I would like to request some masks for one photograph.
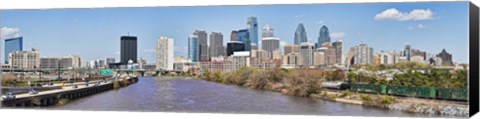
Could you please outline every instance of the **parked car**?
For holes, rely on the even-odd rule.
[[[78,88],[78,86],[77,85],[73,85],[73,88]]]
[[[12,100],[16,98],[15,94],[14,94],[11,92],[7,92],[6,94],[2,95],[2,100]]]
[[[38,94],[38,92],[33,89],[30,89],[29,92],[31,94]]]

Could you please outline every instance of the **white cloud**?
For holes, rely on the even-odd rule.
[[[319,20],[319,21],[314,22],[319,25],[323,24],[325,22],[323,20]]]
[[[3,39],[1,40],[9,38],[18,37],[20,36],[19,31],[20,33],[20,29],[19,28],[3,27],[0,30],[0,39]]]
[[[120,55],[120,51],[117,51],[113,54],[117,55]]]
[[[331,34],[330,32],[330,37],[334,40],[340,39],[344,39],[344,38],[346,35],[346,33],[342,32],[332,32]]]
[[[426,20],[433,19],[433,12],[429,9],[415,9],[409,12],[410,13],[405,12],[401,12],[394,8],[390,8],[376,15],[375,15],[374,19],[377,20],[394,20],[399,21],[418,20]]]

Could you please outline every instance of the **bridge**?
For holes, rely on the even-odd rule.
[[[112,69],[113,72],[120,73],[140,73],[140,76],[145,76],[147,72],[150,72],[152,76],[156,76],[165,75],[171,73],[180,74],[185,73],[184,71],[174,70],[155,70],[139,69]]]

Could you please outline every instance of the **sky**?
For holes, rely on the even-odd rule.
[[[300,22],[304,24],[309,42],[316,43],[321,26],[326,25],[329,29],[333,41],[340,39],[344,41],[346,53],[352,47],[363,42],[374,48],[374,52],[394,50],[398,51],[404,48],[407,42],[415,49],[419,49],[433,55],[439,53],[443,49],[452,54],[454,62],[468,63],[468,2],[422,2],[420,3],[388,3],[348,4],[315,4],[281,5],[231,6],[158,7],[136,8],[102,8],[80,9],[52,9],[30,10],[0,10],[0,17],[1,39],[22,36],[24,41],[24,50],[39,49],[41,57],[55,57],[73,55],[79,55],[83,61],[102,59],[113,56],[118,63],[120,56],[120,37],[124,35],[138,36],[138,56],[147,59],[149,63],[155,63],[155,42],[163,35],[174,39],[175,56],[187,57],[187,38],[196,30],[204,30],[209,34],[214,31],[223,33],[224,45],[230,40],[230,34],[232,30],[245,29],[247,25],[247,17],[252,16],[257,17],[259,29],[259,39],[261,34],[261,28],[268,23],[274,30],[275,37],[281,39],[281,46],[293,43],[295,29]],[[2,39],[2,55],[4,44]]]

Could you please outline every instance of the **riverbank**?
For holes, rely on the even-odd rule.
[[[332,101],[343,103],[354,104],[401,111],[415,113],[421,113],[429,115],[442,115],[449,116],[468,117],[469,109],[467,104],[455,104],[450,101],[438,101],[431,99],[405,98],[385,95],[369,94],[360,93],[345,91],[332,91],[323,89],[319,84],[324,80],[320,71],[312,70],[300,70],[282,71],[278,69],[259,70],[246,68],[242,68],[234,72],[225,73],[219,72],[208,72],[203,76],[197,78],[209,81],[217,82],[225,84],[231,84],[256,89],[273,91],[282,93],[282,94],[294,96],[307,97]]]

